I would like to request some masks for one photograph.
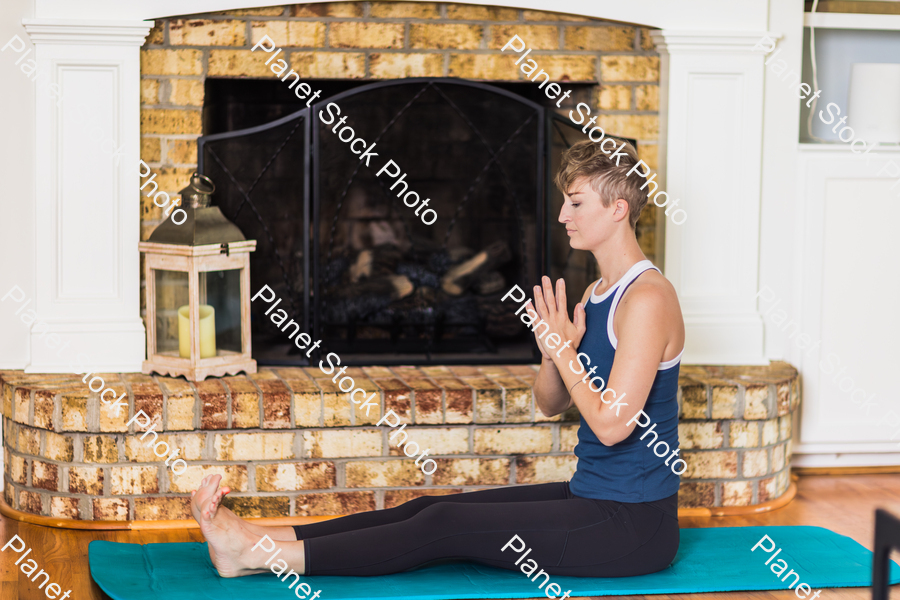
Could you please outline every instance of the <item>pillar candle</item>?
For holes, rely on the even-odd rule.
[[[200,358],[216,357],[215,330],[215,312],[213,306],[201,304],[199,308],[200,322]],[[191,331],[188,304],[178,308],[179,330],[179,355],[184,358],[190,358],[190,337]]]

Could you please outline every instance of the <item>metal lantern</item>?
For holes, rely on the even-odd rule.
[[[201,381],[207,377],[256,371],[256,361],[251,358],[249,253],[255,250],[256,240],[246,240],[238,228],[224,217],[218,207],[210,206],[211,195],[215,189],[213,181],[194,172],[189,186],[181,191],[182,207],[188,216],[178,225],[169,218],[155,229],[148,241],[138,244],[145,258],[148,359],[143,362],[142,372],[185,377],[191,381]]]

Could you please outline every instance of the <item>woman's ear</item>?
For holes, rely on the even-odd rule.
[[[613,215],[616,220],[620,220],[627,217],[629,208],[627,201],[621,198],[616,200],[616,207]]]

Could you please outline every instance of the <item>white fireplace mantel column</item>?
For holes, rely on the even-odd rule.
[[[29,372],[71,372],[73,361],[95,372],[140,371],[145,352],[145,334],[140,312],[138,165],[140,136],[139,92],[140,70],[139,49],[153,23],[146,21],[91,21],[48,19],[26,19],[22,22],[34,45],[37,71],[46,75],[48,83],[60,86],[61,100],[39,85],[35,102],[36,135],[35,228],[35,288],[34,308],[38,321],[31,326]],[[61,344],[56,350],[49,334],[54,334]]]
[[[691,32],[664,30],[651,32],[660,55],[660,170],[668,197],[681,199],[680,207],[689,215],[683,224],[677,225],[666,217],[665,248],[665,273],[678,292],[686,327],[685,364],[766,364],[763,343],[763,322],[755,307],[759,268],[761,148],[762,144],[764,63],[762,54],[751,49],[765,32],[715,31]]]

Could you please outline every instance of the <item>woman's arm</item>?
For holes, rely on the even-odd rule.
[[[575,306],[574,323],[570,323],[574,329],[575,339],[563,337],[562,333],[557,332],[562,341],[558,343],[556,348],[550,349],[547,345],[547,339],[552,331],[539,334],[535,329],[535,337],[542,355],[542,363],[537,377],[533,385],[533,389],[536,405],[545,416],[551,417],[564,412],[572,406],[573,401],[556,365],[553,360],[553,355],[562,352],[564,347],[575,348],[579,345],[585,329],[584,303],[593,288],[593,284],[587,288],[580,304]],[[557,282],[557,292],[554,300],[552,290],[549,297],[553,300],[555,308],[565,314],[568,321],[564,281],[560,278]],[[544,276],[542,283],[550,290],[550,279]],[[535,297],[540,294],[541,286],[535,286]],[[539,311],[535,311],[539,318],[544,319],[544,315]],[[530,303],[526,310],[534,310]],[[565,346],[566,341],[572,342]]]
[[[582,416],[600,441],[606,445],[613,445],[627,438],[636,426],[634,422],[627,424],[644,406],[661,360],[669,342],[672,319],[672,298],[657,282],[652,284],[636,282],[629,290],[618,307],[616,315],[618,346],[607,386],[602,392],[593,392],[588,386],[590,378],[586,376],[586,370],[577,357],[577,350],[571,347],[550,355],[559,377]],[[568,315],[558,309],[559,302],[553,298],[553,291],[546,283],[541,291],[536,291],[535,302],[539,312],[544,315],[554,331],[566,330]],[[679,310],[675,299],[674,310]]]

